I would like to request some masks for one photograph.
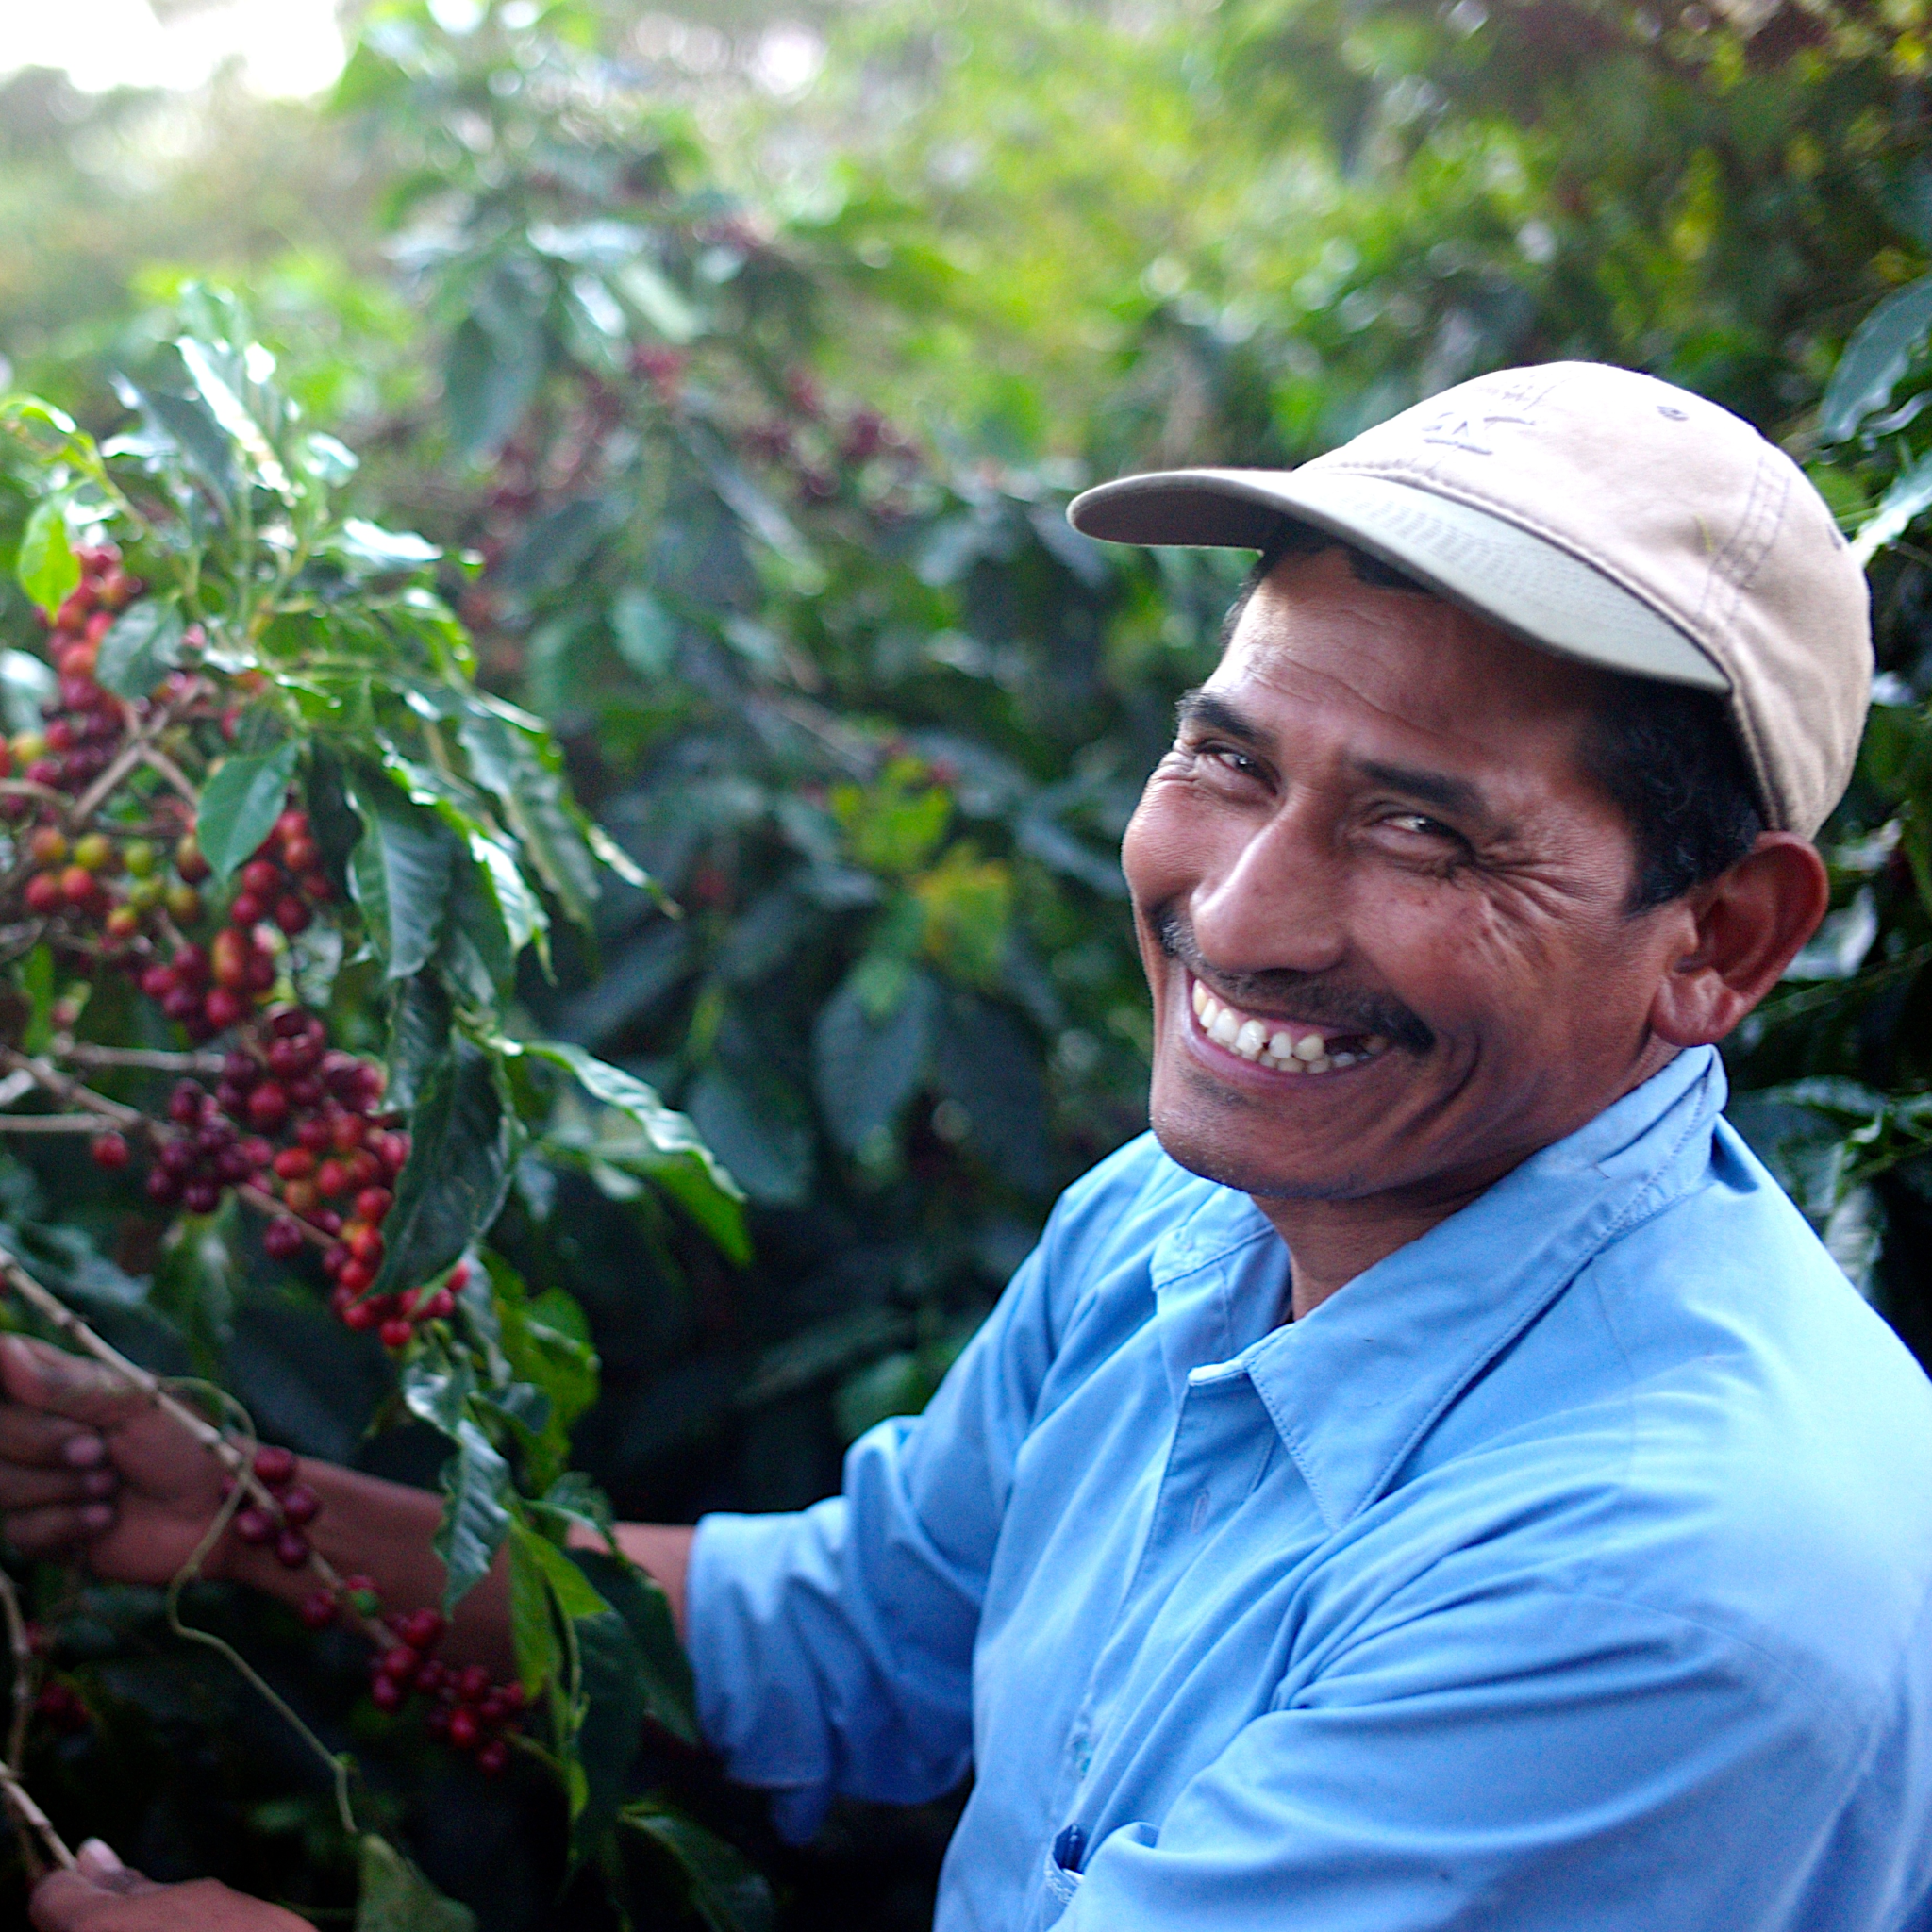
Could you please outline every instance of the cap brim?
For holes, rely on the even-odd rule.
[[[1092,539],[1138,544],[1266,549],[1288,521],[1310,525],[1374,555],[1448,598],[1545,649],[1627,674],[1719,691],[1729,691],[1729,678],[1681,629],[1612,579],[1540,536],[1470,504],[1389,478],[1314,465],[1299,471],[1183,470],[1126,477],[1083,492],[1068,508],[1073,526]]]

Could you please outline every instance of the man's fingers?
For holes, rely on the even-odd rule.
[[[112,1504],[101,1502],[72,1506],[54,1506],[8,1511],[0,1520],[7,1541],[22,1555],[35,1556],[68,1547],[96,1538],[111,1526],[116,1517]]]
[[[119,1490],[119,1477],[110,1470],[70,1472],[34,1469],[0,1462],[0,1513],[57,1505],[80,1506],[88,1503],[110,1501]]]
[[[0,1403],[0,1462],[65,1469],[83,1469],[102,1466],[108,1462],[108,1448],[100,1434],[87,1424],[62,1416],[11,1403]]]
[[[99,1364],[21,1336],[0,1337],[0,1389],[10,1401],[28,1408],[99,1426],[110,1426],[140,1411],[146,1405],[146,1396]]]
[[[80,1874],[102,1890],[125,1895],[134,1895],[161,1890],[159,1884],[126,1867],[113,1850],[101,1839],[85,1840],[76,1854],[76,1865]]]

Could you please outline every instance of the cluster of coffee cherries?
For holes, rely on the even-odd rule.
[[[106,769],[127,724],[122,702],[94,681],[97,650],[121,611],[142,591],[142,584],[122,568],[120,551],[110,543],[86,547],[77,554],[82,579],[54,613],[41,613],[51,628],[48,648],[59,678],[59,697],[43,707],[44,730],[17,737],[8,748],[4,770],[57,791],[79,791]],[[25,816],[31,808],[28,798],[18,794],[8,802],[8,816]]]
[[[413,1693],[427,1702],[424,1726],[432,1737],[461,1752],[474,1753],[478,1769],[493,1776],[508,1765],[509,1747],[501,1734],[514,1724],[525,1706],[520,1682],[495,1683],[484,1665],[450,1666],[432,1655],[446,1627],[441,1612],[424,1607],[398,1621],[392,1627],[397,1641],[370,1659],[370,1696],[376,1708],[390,1714],[402,1710]]]
[[[391,1715],[401,1712],[414,1694],[428,1703],[424,1724],[430,1736],[474,1757],[480,1771],[495,1776],[508,1764],[509,1747],[502,1734],[513,1725],[526,1705],[523,1688],[516,1680],[497,1684],[484,1665],[451,1666],[433,1656],[448,1626],[441,1611],[425,1607],[383,1625],[391,1640],[369,1659],[370,1696],[378,1710]],[[338,1621],[344,1600],[363,1618],[378,1619],[382,1609],[368,1577],[357,1575],[343,1578],[340,1591],[326,1588],[316,1591],[299,1606],[300,1620],[310,1629],[325,1629]]]
[[[205,947],[189,940],[177,944],[168,959],[137,966],[141,990],[199,1042],[243,1022],[274,992],[279,970],[275,948],[263,934],[270,924],[291,939],[312,924],[313,906],[334,897],[305,812],[291,806],[280,814],[270,836],[243,868],[224,925]],[[191,832],[178,841],[174,855],[180,888],[164,890],[165,904],[177,924],[188,924],[200,913],[199,889],[210,871]],[[140,933],[142,916],[158,896],[142,892],[139,879],[124,906],[108,913],[105,929],[110,941],[132,940]],[[152,847],[134,853],[124,849],[121,862],[152,875]],[[29,882],[29,906],[32,892],[43,874]]]
[[[279,1516],[258,1503],[244,1504],[234,1515],[230,1526],[237,1538],[247,1546],[271,1546],[277,1561],[292,1571],[306,1566],[313,1554],[306,1529],[321,1512],[322,1501],[313,1489],[296,1480],[299,1465],[293,1453],[279,1445],[263,1445],[257,1450],[253,1461],[254,1475],[275,1495]]]

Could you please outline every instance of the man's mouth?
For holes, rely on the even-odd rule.
[[[1358,1065],[1384,1053],[1391,1042],[1385,1036],[1337,1031],[1282,1018],[1249,1014],[1218,998],[1190,974],[1191,1001],[1200,1031],[1218,1045],[1240,1058],[1273,1071],[1296,1074],[1331,1073]]]

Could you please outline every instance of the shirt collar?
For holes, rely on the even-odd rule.
[[[1248,1197],[1219,1188],[1156,1249],[1154,1272],[1168,1376],[1177,1397],[1191,1369],[1221,1358],[1249,1375],[1332,1530],[1376,1499],[1438,1418],[1611,1238],[1689,1187],[1707,1166],[1709,1131],[1726,1098],[1725,1075],[1714,1048],[1683,1051],[1663,1070],[1562,1141],[1541,1150],[1463,1209],[1363,1273],[1300,1323],[1275,1325],[1286,1278],[1286,1249]]]

